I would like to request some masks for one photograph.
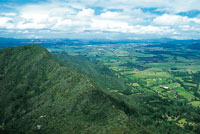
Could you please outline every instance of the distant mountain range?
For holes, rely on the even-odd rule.
[[[65,38],[57,39],[26,39],[8,38],[0,38],[0,49],[9,47],[14,46],[19,46],[33,44],[37,44],[41,45],[45,47],[53,45],[58,45],[56,46],[63,45],[89,45],[104,44],[108,44],[125,43],[161,43],[178,44],[187,44],[200,43],[200,40],[179,40],[167,38],[152,39],[134,40],[126,39],[128,40],[109,40],[105,39],[89,40],[71,39],[63,39]]]

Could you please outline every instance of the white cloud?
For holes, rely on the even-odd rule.
[[[14,26],[10,21],[12,21],[12,18],[6,17],[0,17],[0,28],[12,29]]]
[[[12,18],[6,17],[0,17],[0,25],[3,25],[12,20]]]
[[[174,13],[187,11],[192,10],[199,10],[200,8],[200,1],[198,0],[86,0],[82,1],[76,0],[65,0],[69,3],[79,3],[79,5],[86,6],[98,6],[103,7],[107,9],[120,9],[129,10],[135,8],[151,8],[153,7],[163,9]]]
[[[1,16],[9,16],[7,17],[12,16],[16,16],[17,14],[13,12],[7,12],[9,13],[4,12],[6,13],[0,13]]]
[[[192,22],[199,24],[200,24],[200,18],[190,18],[189,21]]]
[[[150,26],[145,26],[137,25],[139,26],[135,26],[132,30],[134,31],[132,31],[133,33],[142,34],[154,34],[165,35],[170,33],[171,34],[175,34],[175,33],[174,29],[168,28],[170,27],[164,27],[166,26],[162,27],[154,26],[148,25]]]
[[[153,21],[155,24],[162,25],[175,25],[173,26],[180,25],[185,25],[193,22],[194,23],[200,23],[200,19],[196,18],[189,18],[185,16],[174,15],[164,14],[164,15],[156,17]]]
[[[19,22],[16,27],[18,29],[26,29],[24,30],[29,29],[42,29],[46,28],[46,24],[34,23],[27,23]]]
[[[77,0],[57,1],[52,0],[47,3],[31,4],[24,5],[14,8],[17,12],[6,12],[0,13],[0,29],[10,29],[22,31],[21,33],[27,34],[31,32],[29,30],[35,30],[30,34],[38,34],[42,29],[42,33],[53,34],[60,34],[64,35],[70,33],[68,34],[87,33],[84,31],[92,31],[100,34],[104,34],[106,32],[110,32],[110,36],[114,36],[117,33],[137,35],[146,36],[146,35],[161,36],[165,35],[166,37],[181,35],[185,35],[192,32],[197,35],[199,34],[200,30],[200,17],[191,18],[182,16],[176,15],[177,12],[182,11],[187,11],[193,9],[200,9],[200,1],[194,0],[190,0],[190,2],[186,2],[186,0],[142,0],[138,1],[138,0],[90,0],[81,1]],[[149,11],[145,12],[140,8],[158,8],[155,10],[161,10],[166,13],[162,15],[155,14]],[[95,15],[95,7],[101,7],[104,9],[98,14],[100,15]],[[111,9],[121,9],[119,10],[109,10]],[[44,30],[49,30],[48,32]]]
[[[71,21],[70,19],[64,20],[58,19],[54,26],[51,28],[55,30],[58,29],[63,29],[65,27],[69,27],[73,25],[72,19]]]
[[[83,17],[92,17],[94,14],[94,10],[90,9],[84,9],[78,13],[78,16]]]
[[[188,17],[183,17],[178,15],[174,15],[164,14],[164,15],[156,17],[153,21],[155,24],[162,25],[174,25],[187,24],[188,22]]]
[[[109,19],[116,19],[117,17],[117,19],[121,18],[121,17],[120,13],[116,12],[112,12],[108,11],[108,12],[103,13],[100,15],[102,18]]]
[[[94,20],[92,24],[91,23],[91,28],[90,30],[102,31],[119,32],[126,33],[143,34],[170,34],[176,34],[174,30],[168,27],[164,27],[150,26],[152,25],[146,26],[138,25],[134,26],[127,24],[129,23],[123,22],[118,22],[109,20]]]
[[[130,27],[127,23],[123,22],[108,20],[93,20],[93,23],[92,21],[90,30],[106,31],[115,32],[128,32],[128,30]]]

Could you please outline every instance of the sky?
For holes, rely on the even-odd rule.
[[[200,0],[0,0],[0,37],[13,38],[61,38],[84,39],[111,39],[115,40],[122,39],[139,39],[162,38],[185,39],[200,39]]]

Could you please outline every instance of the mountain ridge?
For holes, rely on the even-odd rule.
[[[0,51],[0,133],[9,134],[27,134],[25,133],[33,134],[37,133],[46,134],[53,134],[57,133],[66,134],[146,134],[155,134],[159,133],[166,134],[171,133],[176,134],[183,133],[187,134],[192,133],[181,128],[172,122],[168,122],[160,115],[159,111],[165,109],[170,106],[173,102],[159,97],[152,93],[126,95],[110,91],[111,90],[104,89],[90,79],[91,78],[84,74],[73,70],[68,66],[60,62],[56,59],[43,47],[36,45],[7,48]],[[170,128],[165,131],[166,127]],[[163,122],[157,122],[161,120]]]
[[[68,133],[72,134],[75,133],[121,133],[130,131],[129,128],[126,128],[129,118],[123,110],[127,108],[124,104],[117,106],[119,104],[118,100],[114,102],[109,96],[99,89],[90,81],[88,77],[82,74],[74,72],[66,67],[59,64],[51,55],[47,50],[42,47],[35,45],[30,45],[21,47],[7,48],[0,51],[0,61],[1,73],[0,86],[1,91],[0,104],[1,102],[0,110],[1,118],[0,122],[3,127],[2,132],[10,134],[11,133]],[[143,131],[147,131],[144,128]]]

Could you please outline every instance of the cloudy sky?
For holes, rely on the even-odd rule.
[[[93,39],[132,39],[155,38],[164,38],[187,39],[200,39],[200,0],[0,0],[0,37],[29,38],[70,38]]]

